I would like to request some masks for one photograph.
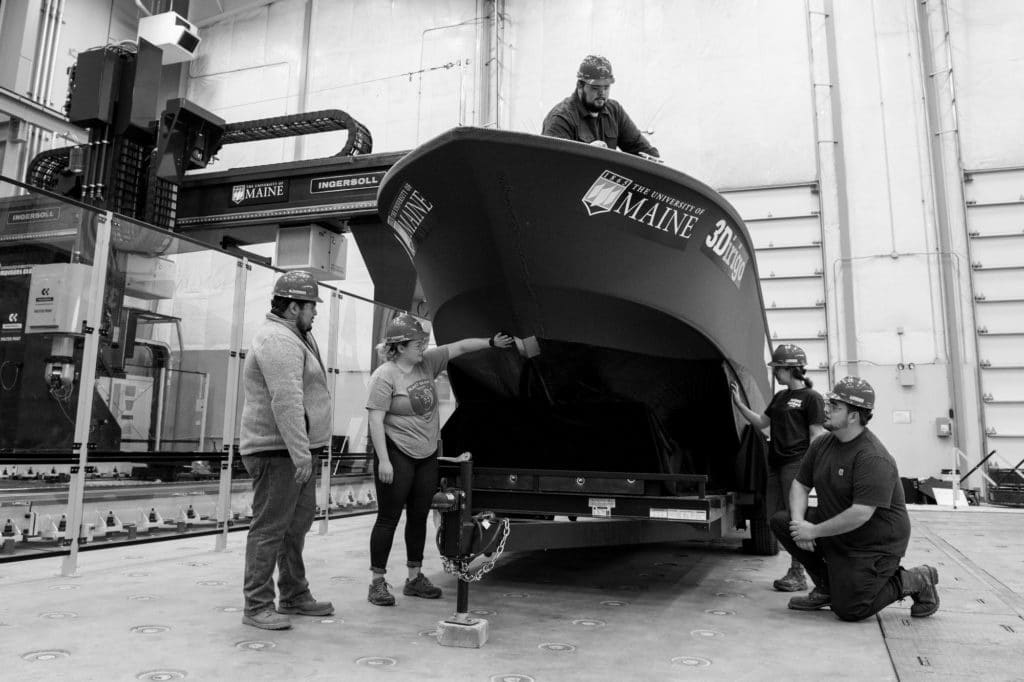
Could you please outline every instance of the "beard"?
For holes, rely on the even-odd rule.
[[[580,100],[586,110],[592,113],[599,113],[604,109],[607,102],[607,98],[599,98],[602,99],[601,104],[597,104],[596,100],[589,100],[586,93],[583,88],[579,88],[578,93],[579,100]]]
[[[583,95],[582,100],[584,107],[589,111],[593,113],[600,113],[604,108],[607,100],[602,100],[600,104],[595,101],[590,101]]]

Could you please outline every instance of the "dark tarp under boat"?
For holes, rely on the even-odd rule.
[[[506,131],[458,127],[418,147],[397,163],[382,181],[377,199],[380,214],[410,255],[423,289],[438,345],[469,337],[488,337],[498,330],[536,339],[541,353],[526,359],[513,352],[480,352],[453,361],[448,372],[459,405],[443,429],[446,452],[471,451],[478,466],[598,471],[708,474],[710,489],[749,491],[761,487],[763,453],[730,399],[729,381],[738,381],[753,410],[762,411],[771,392],[764,361],[767,339],[766,323],[750,237],[739,215],[713,189],[676,170],[631,155],[574,142]]]

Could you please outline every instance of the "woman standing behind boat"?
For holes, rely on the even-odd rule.
[[[803,458],[811,441],[824,434],[825,411],[823,397],[812,388],[814,383],[805,376],[806,354],[799,346],[783,343],[774,350],[771,363],[774,379],[786,388],[775,394],[763,415],[758,414],[741,402],[738,386],[731,383],[733,402],[752,426],[760,430],[770,426],[770,435],[766,497],[767,513],[769,517],[778,511],[789,511],[789,493]],[[773,583],[775,590],[787,592],[807,590],[806,576],[800,562],[793,558],[787,574]]]
[[[409,314],[401,314],[390,323],[378,350],[384,362],[372,373],[366,407],[369,413],[369,433],[376,454],[374,472],[378,511],[370,539],[371,577],[368,599],[374,605],[391,606],[396,603],[384,578],[396,528],[404,507],[406,511],[405,539],[408,573],[403,595],[434,599],[441,597],[441,590],[432,584],[421,571],[430,503],[438,482],[438,449],[440,426],[435,378],[446,368],[449,361],[463,354],[489,348],[508,348],[515,344],[515,338],[500,332],[491,338],[469,338],[428,350],[424,349],[428,335],[418,321]]]

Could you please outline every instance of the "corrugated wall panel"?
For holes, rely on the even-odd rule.
[[[808,373],[819,390],[829,385],[831,360],[829,356],[829,324],[827,311],[819,196],[815,181],[787,186],[754,187],[737,190],[723,189],[722,193],[741,214],[752,236],[773,348],[782,343],[795,343],[808,354]]]
[[[967,206],[967,225],[970,238],[976,331],[975,340],[980,369],[979,384],[983,396],[982,411],[986,451],[997,450],[998,463],[1011,466],[1024,458],[1024,168],[998,168],[966,171],[964,175],[965,198]]]

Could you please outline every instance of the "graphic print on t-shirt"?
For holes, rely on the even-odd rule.
[[[421,416],[429,414],[434,408],[436,401],[434,382],[429,379],[421,379],[416,381],[408,386],[408,395],[411,409],[415,415]]]
[[[802,407],[803,401],[801,398],[790,398],[787,403],[787,407],[790,409],[799,409]]]

